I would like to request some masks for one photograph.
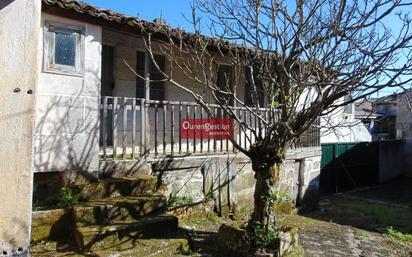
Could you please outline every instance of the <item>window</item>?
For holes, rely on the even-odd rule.
[[[143,52],[138,50],[137,55],[137,59],[136,70],[140,77],[144,77],[146,72],[145,71],[145,61],[147,57],[150,62],[149,68],[150,76],[150,80],[154,80],[150,82],[150,100],[156,100],[161,101],[165,100],[165,82],[163,81],[164,77],[162,73],[158,70],[152,61],[150,56]],[[145,81],[141,78],[137,76],[136,85],[136,98],[146,98],[145,91]],[[165,71],[165,57],[162,55],[154,55],[154,59],[161,70]]]
[[[216,83],[218,88],[223,91],[229,92],[233,92],[233,73],[232,66],[228,65],[218,65],[218,72],[217,81]],[[233,105],[234,100],[232,96],[226,95],[218,95],[220,94],[216,95],[221,99],[225,101],[229,101],[229,105]]]
[[[252,90],[253,90],[253,86],[250,69],[247,67],[245,67],[245,75],[246,79],[245,84],[245,101],[244,103],[248,106],[257,106],[254,102]],[[253,78],[256,88],[257,92],[257,96],[259,103],[259,105],[262,109],[264,106],[264,102],[265,98],[263,84],[261,79],[259,78],[257,73],[255,72],[254,76],[253,74]]]
[[[51,72],[75,75],[83,75],[84,71],[84,28],[47,22],[46,21],[44,37],[44,70],[47,72]]]

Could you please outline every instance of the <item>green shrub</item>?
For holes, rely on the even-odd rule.
[[[257,221],[254,225],[254,235],[257,248],[260,249],[266,248],[270,246],[274,243],[274,241],[278,236],[279,232],[276,226],[272,225],[269,225],[269,226],[265,228],[261,223]]]
[[[412,242],[412,234],[403,233],[397,230],[392,227],[388,227],[386,233],[386,235],[396,239],[402,240],[400,241]]]
[[[58,197],[58,201],[57,206],[60,208],[67,208],[72,207],[76,204],[82,199],[82,195],[79,193],[74,193],[70,187],[65,186],[60,189]]]

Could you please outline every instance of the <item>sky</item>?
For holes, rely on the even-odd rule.
[[[142,19],[150,21],[161,16],[170,25],[173,27],[179,27],[187,31],[193,31],[191,24],[186,21],[183,14],[190,16],[191,13],[190,0],[121,0],[84,0],[85,2],[101,8],[105,8],[131,16],[136,16]],[[377,97],[387,95],[397,91],[391,88],[382,89],[377,95],[372,96]],[[399,25],[393,22],[392,22],[391,26],[393,30],[399,29]]]
[[[98,7],[105,8],[131,16],[136,16],[142,19],[152,21],[152,20],[161,16],[164,19],[173,27],[179,27],[189,31],[192,31],[191,26],[183,17],[183,13],[189,14],[191,13],[190,2],[189,0],[123,0],[85,0],[86,3],[92,4]]]

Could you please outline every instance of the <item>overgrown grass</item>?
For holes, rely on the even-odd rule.
[[[194,199],[192,195],[178,195],[180,191],[174,188],[170,194],[168,200],[168,206],[171,207],[175,207],[193,204],[194,203]]]
[[[334,201],[336,205],[344,208],[348,208],[356,211],[364,215],[369,219],[373,221],[378,226],[382,228],[392,227],[403,233],[409,234],[412,233],[412,208],[408,208],[396,207],[380,204],[370,203],[366,201],[349,199],[341,199],[341,198]]]
[[[404,233],[401,232],[397,230],[392,227],[388,227],[387,230],[386,235],[393,238],[403,241],[408,242],[412,242],[412,234]]]

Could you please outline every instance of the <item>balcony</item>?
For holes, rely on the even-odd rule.
[[[223,138],[215,137],[201,130],[194,136],[182,132],[181,121],[190,119],[203,121],[207,123],[211,119],[207,113],[199,104],[192,102],[160,101],[148,100],[138,98],[120,97],[102,97],[100,101],[100,158],[104,160],[117,160],[121,159],[128,160],[143,158],[148,156],[157,157],[172,157],[194,155],[229,154],[238,152],[227,137]],[[266,129],[261,122],[248,108],[240,107],[233,107],[233,111],[238,115],[239,121],[231,120],[232,128],[229,136],[246,149],[257,140],[251,129],[241,129],[245,126],[239,126],[240,121],[264,136]],[[291,148],[311,147],[320,146],[318,126],[312,126],[297,143],[292,144]],[[229,120],[227,115],[220,106],[211,104],[209,106],[214,116],[222,120]],[[270,112],[266,109],[260,109],[261,116],[269,118]]]

